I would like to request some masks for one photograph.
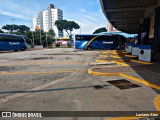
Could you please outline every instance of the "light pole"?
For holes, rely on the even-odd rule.
[[[33,29],[32,31],[32,35],[33,41],[32,40],[33,49],[35,45],[34,42],[34,38]],[[32,27],[31,28],[32,30]]]
[[[14,31],[14,20],[16,19],[11,19],[13,22],[13,33]]]
[[[80,25],[80,35],[81,33],[81,29],[82,25]]]

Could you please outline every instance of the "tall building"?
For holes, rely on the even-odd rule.
[[[57,38],[63,37],[63,31],[59,31],[55,25],[55,21],[58,20],[62,20],[63,18],[63,11],[57,8],[52,4],[49,4],[47,9],[41,12],[37,13],[36,19],[35,17],[33,20],[34,29],[38,29],[36,28],[43,30],[44,32],[48,32],[51,29],[53,29],[55,33]]]

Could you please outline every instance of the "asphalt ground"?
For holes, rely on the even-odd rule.
[[[157,111],[157,109],[154,101],[158,94],[159,94],[159,90],[154,89],[151,87],[144,84],[122,76],[97,76],[88,74],[88,70],[91,68],[114,67],[122,67],[125,63],[121,65],[117,64],[105,63],[98,63],[95,61],[103,51],[87,51],[75,50],[68,48],[59,48],[57,49],[51,49],[32,51],[16,52],[9,52],[0,54],[0,111],[97,111],[99,112],[108,111],[112,112],[117,111],[126,111],[126,116],[130,116],[135,115],[135,111]],[[37,118],[38,120],[93,120],[102,120],[111,119],[115,116],[107,116],[107,113],[103,113],[101,116],[97,117],[93,114],[88,117],[67,117],[41,118]],[[126,83],[122,88],[123,82],[117,83],[122,87],[119,87],[110,83],[117,80],[127,80],[127,85]],[[143,78],[143,77],[136,68],[132,73],[135,77],[137,74]],[[25,120],[32,120],[37,119],[35,118],[23,118]],[[117,68],[116,69],[117,72],[121,72],[123,71]],[[16,120],[23,119],[21,118],[10,118]],[[119,117],[123,117],[125,114],[119,114]],[[9,118],[0,118],[3,120],[8,120]],[[129,83],[131,86],[135,87],[128,87]],[[144,76],[148,77],[149,73]],[[136,63],[134,66],[140,65]],[[127,113],[128,110],[132,113]]]

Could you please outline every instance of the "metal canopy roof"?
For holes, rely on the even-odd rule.
[[[158,0],[100,0],[102,8],[103,11],[106,17],[111,24],[117,29],[124,32],[131,33],[137,33],[138,31],[139,24],[143,21],[144,18],[149,16],[154,10],[154,9],[158,4]]]

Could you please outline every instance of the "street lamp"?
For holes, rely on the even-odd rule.
[[[13,32],[14,30],[14,20],[16,19],[11,19],[13,22]]]

